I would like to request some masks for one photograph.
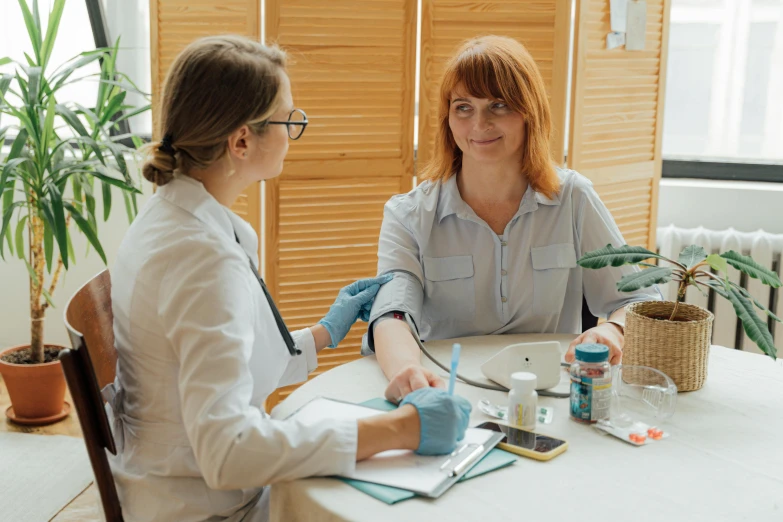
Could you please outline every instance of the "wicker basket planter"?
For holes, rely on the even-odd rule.
[[[698,306],[683,303],[679,304],[675,321],[669,321],[675,303],[668,301],[648,301],[630,304],[626,309],[625,339],[623,353],[623,364],[647,366],[660,370],[674,381],[679,391],[692,391],[700,389],[703,385],[707,374],[707,365],[714,315],[710,312]]]

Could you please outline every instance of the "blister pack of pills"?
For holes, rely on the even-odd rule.
[[[662,430],[654,426],[650,426],[641,422],[635,422],[628,426],[622,427],[612,424],[611,421],[604,420],[596,423],[595,428],[618,438],[630,444],[637,446],[641,446],[664,439],[669,437],[669,433]]]
[[[482,399],[477,404],[479,410],[487,415],[503,420],[507,420],[508,407],[496,405],[486,399]],[[538,406],[536,410],[536,417],[537,423],[544,424],[548,424],[552,422],[554,413],[553,408]]]

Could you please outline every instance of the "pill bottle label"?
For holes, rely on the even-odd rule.
[[[522,403],[518,403],[509,409],[509,416],[508,421],[509,425],[522,428],[534,428],[536,424],[536,408],[528,406]]]
[[[611,374],[605,377],[588,377],[584,376],[579,379],[572,378],[570,403],[571,403],[571,415],[576,419],[585,422],[596,422],[603,419],[608,419],[611,399]]]

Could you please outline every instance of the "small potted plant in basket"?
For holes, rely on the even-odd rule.
[[[641,247],[625,245],[619,248],[608,246],[585,254],[578,262],[581,267],[591,269],[632,264],[640,266],[644,269],[624,277],[616,284],[619,291],[628,292],[672,281],[678,282],[677,301],[649,301],[630,304],[626,309],[625,345],[623,353],[623,363],[653,367],[669,375],[681,392],[701,389],[706,378],[708,353],[710,345],[713,317],[712,313],[700,307],[682,302],[688,287],[693,286],[703,293],[710,290],[730,301],[748,336],[768,356],[776,359],[776,349],[765,318],[760,317],[756,309],[777,321],[782,321],[740,286],[729,280],[726,274],[729,265],[773,288],[781,287],[781,279],[773,272],[750,258],[734,251],[708,255],[703,248],[695,245],[687,246],[675,261]],[[650,259],[658,259],[658,265],[649,263]],[[661,261],[667,262],[670,266],[660,266]]]
[[[67,416],[69,407],[64,403],[65,381],[57,356],[61,348],[44,342],[44,318],[62,274],[75,259],[71,238],[75,228],[82,232],[105,264],[106,258],[98,236],[99,219],[107,220],[111,211],[112,191],[118,189],[123,196],[129,221],[135,216],[137,189],[126,163],[125,155],[136,151],[120,143],[129,138],[137,147],[141,140],[132,135],[117,135],[118,123],[146,110],[149,106],[136,109],[124,103],[127,90],[134,89],[128,78],[114,70],[119,46],[83,53],[50,72],[50,59],[66,0],[54,0],[46,28],[42,27],[37,0],[33,0],[31,9],[26,0],[19,1],[33,52],[24,63],[0,57],[0,66],[13,65],[12,72],[0,75],[0,116],[11,117],[16,123],[0,129],[0,145],[8,135],[12,140],[9,152],[4,158],[0,155],[0,256],[15,255],[25,263],[29,274],[31,331],[30,344],[0,350],[0,372],[10,394],[11,406],[6,413],[12,421],[33,425],[53,422]],[[66,85],[94,82],[98,84],[96,104],[88,108],[62,99],[61,89]],[[84,73],[85,66],[100,61],[100,74]],[[97,191],[102,195],[102,214],[96,204]]]

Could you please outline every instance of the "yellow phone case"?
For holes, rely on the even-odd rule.
[[[564,452],[568,447],[567,441],[562,441],[565,443],[546,453],[542,453],[532,450],[503,442],[497,443],[499,448],[512,453],[540,461],[547,461]]]

